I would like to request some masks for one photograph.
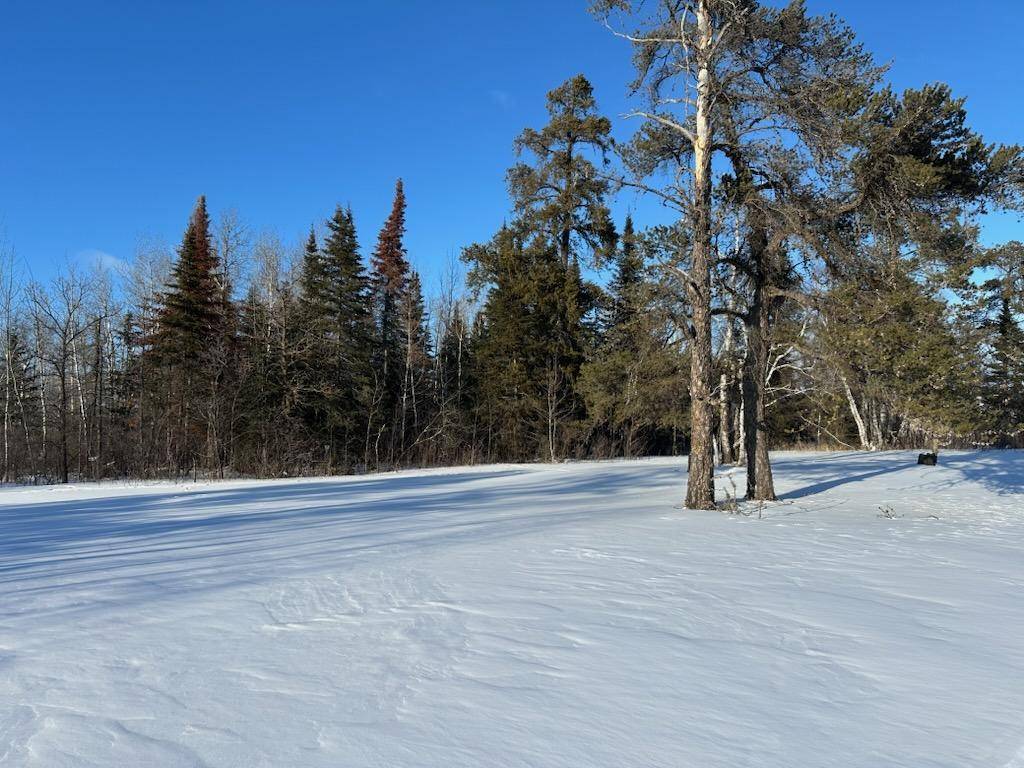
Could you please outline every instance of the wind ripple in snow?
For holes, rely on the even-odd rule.
[[[680,510],[685,467],[673,460],[424,471],[374,477],[177,487],[90,487],[0,491],[0,767],[98,766],[559,768],[594,767],[811,768],[1024,768],[1024,603],[1024,568],[1024,453],[946,453],[939,468],[916,468],[913,453],[780,454],[776,463],[781,503],[768,506],[762,520]],[[879,506],[893,507],[898,519],[879,519]]]

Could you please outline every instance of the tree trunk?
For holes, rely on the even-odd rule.
[[[734,330],[732,318],[728,316],[721,358],[722,371],[719,384],[719,441],[721,448],[721,464],[732,464],[736,459],[734,450],[732,429],[733,423],[733,406],[731,397],[732,383],[732,358],[734,335]]]
[[[770,306],[766,296],[767,278],[767,235],[763,228],[753,223],[749,239],[752,272],[750,304],[745,319],[745,326],[747,347],[744,362],[743,388],[745,449],[747,468],[747,486],[746,497],[751,500],[776,500],[768,447],[765,394],[770,334]]]
[[[848,381],[845,376],[840,375],[851,413],[856,425],[861,448],[865,450],[873,450],[866,424]]]
[[[95,357],[93,367],[94,371],[93,392],[93,416],[92,420],[96,439],[95,445],[90,447],[95,449],[93,466],[94,470],[94,479],[98,480],[102,477],[103,469],[103,437],[102,414],[103,384],[103,349],[102,318],[96,318]]]
[[[47,473],[48,467],[48,415],[45,391],[45,381],[38,388],[39,394],[41,418],[40,463],[41,472]],[[41,344],[42,332],[41,323],[37,323],[36,357],[41,369],[44,362]]]
[[[65,348],[60,352],[64,357],[59,372],[60,411],[59,416],[61,449],[60,458],[60,469],[61,483],[67,484],[69,480],[68,425],[68,418],[69,400],[67,384],[67,353]]]
[[[759,324],[758,377],[756,384],[756,425],[757,435],[754,461],[756,480],[753,495],[748,498],[760,501],[775,501],[776,497],[769,451],[769,438],[767,420],[767,370],[771,339],[770,326],[771,321],[769,305],[762,294],[758,315]]]
[[[700,0],[697,5],[698,38],[696,54],[698,58],[697,99],[694,144],[693,190],[694,194],[692,220],[693,243],[689,290],[692,312],[691,367],[690,393],[691,397],[691,438],[686,506],[692,509],[715,509],[714,476],[714,426],[711,303],[711,266],[712,250],[711,213],[712,100],[711,61],[713,54],[713,36],[710,11],[707,0]]]
[[[10,460],[10,427],[11,423],[10,412],[11,390],[11,378],[13,373],[9,365],[5,365],[5,380],[4,415],[3,440],[4,444],[3,449],[3,467],[2,482],[9,482],[11,479]]]
[[[77,338],[73,337],[71,343],[74,380],[79,402],[78,446],[77,455],[77,466],[79,478],[83,476],[83,454],[89,454],[86,446],[88,442],[88,425],[84,395],[84,391],[79,360]]]
[[[13,350],[9,345],[8,349],[10,370],[12,378],[12,386],[24,435],[25,445],[25,454],[28,460],[30,472],[34,477],[37,473],[36,458],[32,448],[31,434],[23,391],[18,384],[18,379],[15,374]]]

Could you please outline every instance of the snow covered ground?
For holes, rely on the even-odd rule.
[[[0,766],[263,766],[626,767],[989,766],[1024,768],[1024,452],[949,453],[936,468],[915,466],[912,454],[780,454],[775,467],[783,501],[749,517],[682,510],[684,462],[664,460],[543,466],[497,466],[322,480],[0,490]]]

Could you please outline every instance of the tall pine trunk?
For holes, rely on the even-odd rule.
[[[714,46],[710,11],[707,0],[700,0],[697,6],[699,67],[698,71],[696,115],[694,144],[692,232],[693,240],[689,292],[691,301],[692,321],[690,388],[691,402],[691,439],[686,506],[692,509],[713,509],[715,505],[714,482],[714,425],[711,302],[711,277],[712,241],[711,220],[712,92],[712,75],[710,68]]]
[[[768,279],[768,250],[767,235],[756,219],[752,219],[748,241],[751,260],[751,299],[745,318],[746,348],[742,386],[744,403],[744,433],[747,470],[747,498],[753,500],[772,500],[776,498],[768,448],[768,437],[766,415],[767,362],[769,350],[771,325],[770,306],[767,295]]]
[[[722,371],[719,382],[719,440],[722,464],[733,464],[737,458],[734,448],[732,387],[734,371],[733,362],[734,338],[735,334],[732,316],[727,316],[725,333],[722,347],[721,362]],[[734,310],[734,302],[729,300],[729,310]]]
[[[772,470],[770,462],[765,397],[767,383],[766,378],[767,357],[769,344],[769,328],[768,308],[764,298],[764,287],[757,284],[752,291],[752,299],[747,326],[747,345],[742,386],[744,405],[744,434],[747,471],[747,498],[753,500],[776,500]]]

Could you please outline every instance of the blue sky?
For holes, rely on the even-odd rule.
[[[352,204],[364,249],[370,249],[389,207],[395,178],[404,177],[409,200],[408,245],[411,259],[432,281],[461,246],[490,236],[508,209],[502,175],[513,159],[512,139],[524,126],[544,123],[544,93],[579,71],[591,78],[603,110],[614,117],[627,110],[625,87],[630,75],[629,50],[587,15],[585,0],[376,0],[352,3],[347,0],[143,0],[5,2],[0,19],[0,231],[35,278],[45,278],[64,260],[129,259],[141,238],[157,238],[176,245],[196,196],[206,193],[213,213],[233,207],[254,231],[273,230],[287,243],[296,242],[340,202]],[[948,0],[808,0],[812,11],[836,13],[847,20],[879,60],[892,62],[891,80],[900,88],[942,79],[967,96],[971,123],[991,141],[1024,142],[1024,79],[1020,76],[1024,14],[1017,0],[966,3]],[[1024,236],[1017,216],[990,220],[984,236],[992,242]],[[628,135],[630,122],[614,119],[617,134]],[[618,204],[619,213],[638,203],[627,195]]]

